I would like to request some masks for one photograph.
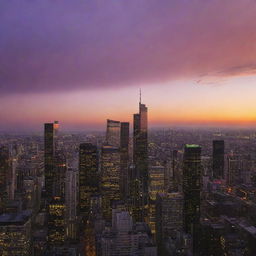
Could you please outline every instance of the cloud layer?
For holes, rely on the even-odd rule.
[[[127,86],[156,83],[179,79],[196,79],[201,82],[206,77],[224,77],[250,75],[256,74],[256,2],[252,0],[142,0],[54,0],[35,1],[25,0],[0,0],[0,94],[63,91],[82,89],[89,89]]]

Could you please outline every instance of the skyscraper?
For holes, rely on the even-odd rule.
[[[183,195],[178,192],[174,192],[170,193],[160,193],[157,195],[156,206],[156,229],[157,241],[160,255],[164,255],[164,241],[169,237],[176,237],[178,234],[178,232],[182,232],[183,224],[183,220],[182,216],[183,212]]]
[[[55,246],[59,246],[63,244],[66,238],[66,225],[65,221],[66,207],[65,203],[61,197],[56,196],[51,202],[48,207],[48,243],[51,247],[51,249]]]
[[[200,196],[201,184],[201,147],[197,145],[190,145],[186,144],[185,147],[183,162],[183,182],[184,204],[183,220],[184,228],[185,232],[193,235],[193,239],[194,249],[196,249],[199,237],[198,233],[200,221],[200,206],[201,200]]]
[[[135,195],[138,195],[142,197],[141,200],[135,199],[136,202],[142,201],[142,209],[148,202],[148,141],[147,118],[147,109],[146,105],[139,102],[139,113],[134,115],[134,120],[133,153],[133,159],[135,167],[135,175],[133,175],[133,179],[135,179],[138,181],[133,180],[132,183],[136,183],[138,184],[132,188],[138,187],[140,191],[135,191],[131,192]]]
[[[224,146],[224,140],[214,140],[213,143],[213,177],[217,179],[224,179]]]
[[[57,133],[59,126],[57,121],[53,122],[55,123],[45,123],[44,128],[44,151],[45,171],[45,187],[46,197],[49,201],[52,196],[53,194],[54,172],[55,157],[56,147],[56,139]]]
[[[81,213],[87,217],[88,217],[89,212],[90,208],[90,202],[91,196],[97,192],[98,192],[99,188],[98,171],[98,155],[97,148],[96,146],[91,144],[92,143],[82,143],[81,145],[80,143],[79,154],[79,209],[80,213]]]
[[[9,151],[8,147],[2,146],[0,149],[0,212],[3,212],[8,199],[8,191],[7,193],[8,187],[8,174],[10,171],[10,164]]]
[[[107,145],[108,145],[120,148],[120,121],[116,121],[108,119],[107,120],[107,124],[106,141]]]
[[[120,142],[120,184],[121,194],[123,199],[127,198],[128,194],[128,186],[129,182],[128,180],[129,174],[128,176],[129,158],[129,123],[127,122],[123,122],[121,123]]]
[[[148,216],[148,223],[151,229],[152,234],[155,235],[156,229],[155,225],[156,223],[156,202],[157,194],[159,193],[163,193],[165,189],[165,176],[166,170],[165,172],[165,167],[158,165],[160,166],[149,166],[149,197]]]
[[[58,150],[55,155],[53,182],[52,198],[49,202],[48,209],[48,244],[53,247],[59,246],[63,244],[66,238],[66,213],[65,190],[65,183],[67,167],[66,162],[66,158],[62,152]]]
[[[110,146],[103,146],[102,148],[101,161],[101,184],[102,204],[102,208],[104,217],[109,220],[111,219],[111,211],[112,203],[117,200],[120,200],[120,153],[118,148]]]
[[[77,212],[77,188],[78,168],[76,167],[71,167],[67,169],[66,178],[66,191],[65,196],[66,210],[67,230],[67,238],[70,240],[74,240],[78,237],[76,236],[77,230],[76,220]]]

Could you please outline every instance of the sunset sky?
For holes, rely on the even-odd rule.
[[[256,126],[256,0],[250,0],[71,0],[0,0],[0,130],[40,130],[44,122],[59,120],[64,129],[81,130],[103,129],[107,118],[123,121],[132,121],[132,114],[138,111],[139,89],[142,88],[142,99],[149,109],[149,122],[151,127],[182,125],[233,126]]]

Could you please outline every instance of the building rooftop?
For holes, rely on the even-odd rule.
[[[26,223],[29,219],[31,217],[32,213],[30,210],[26,210],[18,213],[13,213],[1,214],[0,217],[0,226],[15,225],[22,225]]]
[[[201,146],[194,144],[193,144],[186,144],[185,147],[188,148],[197,148]]]

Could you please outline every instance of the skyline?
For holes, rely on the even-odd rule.
[[[199,88],[200,93],[193,98],[193,101],[189,101],[188,95],[183,95],[183,98],[176,99],[175,103],[168,104],[169,93],[157,102],[154,97],[154,90],[142,92],[149,97],[143,97],[142,102],[149,106],[149,128],[160,128],[183,127],[205,128],[209,127],[216,128],[252,128],[256,126],[255,113],[248,111],[246,114],[246,109],[252,108],[254,98],[252,93],[247,100],[247,108],[240,109],[240,104],[233,105],[232,100],[226,99],[226,106],[227,110],[220,108],[223,106],[215,106],[214,100],[218,100],[219,95],[214,88],[215,92],[215,96],[208,106],[203,104],[209,99],[202,99],[205,88]],[[135,95],[127,95],[127,89],[124,97],[130,96],[132,101],[129,107],[124,104],[124,100],[114,101],[110,103],[98,103],[104,111],[100,115],[91,107],[90,109],[81,107],[83,104],[81,97],[75,94],[69,95],[69,101],[73,103],[70,105],[66,102],[61,102],[63,111],[60,115],[59,109],[54,105],[47,105],[50,107],[46,111],[50,118],[44,115],[36,118],[25,113],[8,126],[7,129],[12,132],[42,131],[42,124],[55,120],[59,120],[62,126],[64,131],[105,131],[106,123],[107,119],[132,122],[132,115],[136,112],[136,108],[139,103],[139,91],[129,92]],[[218,87],[217,90],[228,92],[229,87]],[[21,101],[21,107],[25,109],[31,105]],[[190,106],[185,105],[182,109],[182,105],[186,100]],[[98,99],[103,99],[106,95],[98,95]],[[248,119],[238,119],[242,114]],[[211,107],[216,111],[211,113],[208,112]],[[168,90],[176,92],[178,91],[172,87]],[[242,93],[237,91],[238,96],[242,98]],[[90,107],[87,100],[84,104]],[[200,99],[201,101],[199,105],[196,105]],[[232,109],[234,109],[233,113],[229,113]],[[220,118],[219,112],[222,114],[222,118]],[[223,93],[222,98],[227,96]],[[207,115],[208,119],[203,120]],[[70,120],[70,115],[74,118]],[[4,122],[4,117],[0,118]],[[238,97],[236,102],[240,101]],[[167,121],[164,119],[167,115]],[[40,105],[45,108],[44,104]],[[79,119],[81,115],[83,119]],[[245,89],[244,94],[247,94]],[[195,108],[190,108],[191,105]],[[33,121],[30,124],[29,120]],[[2,111],[0,114],[4,114]],[[22,124],[24,121],[24,127]],[[3,128],[1,131],[5,131]]]
[[[138,2],[133,0],[125,4],[121,1],[71,1],[50,1],[37,2],[13,1],[1,2],[0,29],[1,71],[0,69],[1,130],[42,130],[42,124],[51,120],[59,120],[66,130],[85,130],[104,129],[107,118],[123,121],[132,121],[132,115],[136,110],[138,102],[138,90],[142,88],[143,100],[149,108],[149,127],[176,126],[243,126],[256,127],[256,103],[253,97],[256,93],[255,83],[256,79],[256,48],[254,43],[256,39],[256,23],[255,19],[256,3],[252,0],[239,0],[231,4],[218,0],[206,2],[202,0],[192,1],[158,1],[150,0]]]

